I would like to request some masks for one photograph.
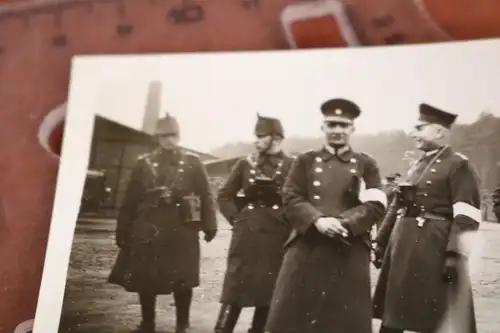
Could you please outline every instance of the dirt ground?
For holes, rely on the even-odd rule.
[[[76,233],[68,275],[68,279],[61,323],[60,332],[102,333],[109,332],[123,333],[131,331],[140,321],[140,310],[136,295],[125,292],[119,287],[108,284],[106,280],[117,252],[114,242],[113,234],[109,232],[112,228],[112,222],[106,224],[84,224]],[[500,306],[500,224],[484,223],[479,233],[479,248],[472,263],[472,274],[479,333],[500,333],[500,317],[498,313]],[[220,230],[216,239],[210,244],[202,243],[202,251],[201,286],[195,290],[191,316],[192,333],[207,333],[212,332],[219,308],[218,298],[220,294],[230,236],[230,230]],[[175,323],[175,311],[172,296],[163,296],[159,298],[157,314],[158,322],[158,332],[173,332]],[[235,333],[247,332],[252,313],[249,309],[243,312]],[[373,278],[375,283],[377,273],[373,269]],[[378,322],[374,321],[374,328],[378,328]]]

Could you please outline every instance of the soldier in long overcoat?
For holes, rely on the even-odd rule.
[[[142,321],[136,332],[155,332],[155,304],[157,295],[174,294],[177,322],[176,333],[188,332],[189,326],[189,317],[193,288],[199,285],[200,255],[199,232],[203,230],[207,243],[214,238],[217,230],[215,201],[211,192],[205,168],[197,156],[182,152],[177,144],[179,140],[179,127],[175,118],[168,115],[158,121],[155,136],[158,143],[158,148],[138,160],[132,172],[121,206],[117,221],[116,240],[120,250],[114,267],[109,278],[109,282],[123,286],[128,292],[138,292],[142,311]]]
[[[243,307],[255,307],[250,333],[263,333],[272,293],[284,254],[283,246],[290,233],[290,227],[283,214],[281,188],[292,163],[292,158],[281,150],[281,142],[284,137],[284,131],[281,123],[277,118],[263,117],[259,115],[255,128],[256,141],[255,143],[257,152],[238,160],[233,167],[228,178],[218,194],[218,201],[221,212],[233,227],[231,241],[227,261],[227,267],[220,301],[222,304],[215,328],[215,333],[232,333]]]
[[[498,221],[500,224],[500,185],[494,190],[493,197],[493,211],[497,219],[497,223]]]
[[[479,180],[468,159],[462,154],[453,152],[449,145],[450,129],[457,116],[434,107],[423,102],[419,107],[420,117],[412,133],[418,149],[424,153],[408,172],[405,184],[400,184],[401,192],[392,202],[375,242],[383,256],[382,267],[374,295],[374,317],[382,320],[381,333],[399,333],[405,330],[424,333],[446,332],[463,333],[476,333],[476,328],[471,284],[468,271],[468,259],[471,249],[468,244],[481,222]]]
[[[375,223],[383,216],[388,199],[382,189],[380,173],[376,161],[366,153],[353,151],[349,143],[349,139],[354,130],[354,121],[362,112],[356,103],[337,97],[322,104],[321,109],[324,117],[322,127],[326,141],[322,148],[299,155],[293,165],[283,188],[283,198],[286,216],[294,228],[286,246],[286,251],[273,296],[266,331],[273,333],[370,333],[372,329],[372,307],[370,281],[370,232]]]

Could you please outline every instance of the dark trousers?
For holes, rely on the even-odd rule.
[[[380,333],[404,333],[404,330],[397,329],[383,326],[381,326],[379,332]]]
[[[215,333],[233,333],[234,329],[236,325],[242,309],[241,307],[234,305],[223,304],[221,307],[215,328]],[[255,307],[254,315],[252,321],[251,327],[248,332],[251,333],[264,333],[265,325],[268,317],[269,307]]]
[[[404,333],[405,331],[406,330],[391,328],[389,327],[381,326],[379,333]],[[424,333],[426,332],[422,332],[420,333]]]
[[[174,297],[176,309],[176,319],[177,327],[185,327],[189,326],[190,308],[191,307],[192,295],[193,294],[192,289],[179,291],[174,292]],[[143,324],[148,325],[154,326],[155,321],[156,309],[156,301],[157,295],[153,293],[139,293],[139,297],[141,308],[142,320]]]

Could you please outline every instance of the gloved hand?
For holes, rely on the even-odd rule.
[[[375,268],[380,269],[382,265],[384,256],[385,254],[385,247],[380,245],[376,243],[373,243],[372,247],[374,256],[373,261],[372,261]]]
[[[459,275],[458,272],[464,258],[461,256],[457,254],[451,254],[446,257],[444,265],[442,274],[443,282],[448,283],[454,283],[458,282]]]
[[[205,230],[204,232],[205,236],[204,238],[206,242],[210,242],[215,238],[217,231],[218,230]]]
[[[123,232],[117,232],[115,236],[115,241],[118,248],[123,249],[126,247],[127,241],[127,240]]]

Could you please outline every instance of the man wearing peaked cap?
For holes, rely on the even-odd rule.
[[[404,177],[405,186],[399,185],[400,193],[392,200],[376,239],[376,252],[381,260],[381,271],[374,295],[374,317],[382,320],[381,333],[400,333],[406,330],[422,333],[448,332],[461,333],[477,333],[471,284],[468,269],[468,259],[474,246],[470,243],[481,222],[481,198],[478,176],[466,156],[454,152],[450,145],[450,130],[456,119],[456,115],[422,102],[419,107],[419,118],[410,134],[422,156]],[[455,328],[447,327],[444,323],[454,323]]]
[[[273,295],[266,330],[272,333],[290,333],[301,332],[316,333],[333,332],[338,333],[371,332],[372,322],[372,304],[370,294],[370,230],[383,216],[387,202],[386,196],[382,189],[380,173],[376,161],[366,153],[354,151],[350,145],[350,138],[354,130],[354,121],[362,114],[357,104],[346,99],[337,98],[326,101],[320,108],[323,118],[322,129],[325,141],[322,147],[299,155],[293,164],[283,188],[283,200],[285,215],[292,227],[292,232],[285,246],[286,252]]]
[[[282,151],[281,144],[284,134],[283,126],[278,119],[258,115],[254,130],[256,152],[240,159],[236,162],[218,195],[218,201],[221,212],[232,226],[233,230],[220,302],[222,304],[215,328],[215,333],[232,333],[243,307],[255,307],[252,323],[248,333],[263,333],[272,294],[284,254],[283,246],[290,232],[290,228],[283,214],[281,189],[292,163],[292,158]]]
[[[437,108],[433,106],[426,103],[421,103],[419,107],[419,124],[437,124],[449,129],[454,123],[457,117],[457,115],[448,112]]]
[[[332,99],[325,102],[321,105],[321,111],[328,121],[337,121],[341,123],[353,124],[354,120],[360,116],[361,111],[358,105],[351,101],[346,99],[340,98]]]
[[[142,315],[142,321],[136,333],[155,333],[156,300],[158,295],[173,294],[175,300],[177,324],[176,333],[188,333],[190,311],[193,288],[199,285],[200,256],[199,231],[205,232],[205,239],[208,243],[215,237],[217,228],[215,205],[204,166],[196,156],[183,152],[179,147],[179,124],[175,118],[167,114],[157,122],[154,134],[157,144],[156,149],[138,160],[131,174],[117,220],[116,239],[120,251],[108,281],[121,286],[126,290],[138,293]]]

